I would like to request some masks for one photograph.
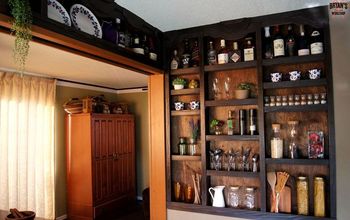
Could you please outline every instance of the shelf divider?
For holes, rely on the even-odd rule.
[[[171,70],[170,75],[174,76],[185,75],[192,75],[199,74],[200,72],[200,68],[198,67],[192,67],[188,68],[184,68],[173,70]]]
[[[258,99],[254,98],[249,98],[251,99],[239,99],[221,100],[211,100],[205,101],[205,106],[207,107],[224,106],[234,106],[251,105],[257,105],[258,103]]]
[[[171,90],[171,94],[172,96],[179,95],[199,95],[200,93],[200,92],[199,88],[194,88],[196,89],[185,89],[175,90]]]
[[[270,89],[289,88],[303,87],[320,86],[326,86],[327,84],[327,80],[324,78],[320,79],[314,80],[307,80],[289,81],[285,81],[276,83],[272,82],[264,82],[263,84],[263,88],[266,89]]]
[[[286,159],[280,159],[266,158],[266,164],[281,164],[298,165],[329,165],[329,160],[327,159],[290,159],[284,158]]]
[[[235,171],[227,171],[207,170],[207,175],[210,176],[222,176],[235,177],[252,178],[259,178],[260,174],[259,172],[253,172]]]
[[[191,116],[200,115],[200,111],[198,110],[182,110],[176,111],[178,110],[172,110],[171,112],[171,116]]]
[[[207,72],[221,71],[230,70],[242,69],[251,68],[256,68],[257,64],[257,61],[255,60],[251,61],[249,61],[233,63],[222,64],[210,65],[205,65],[204,67],[204,71]]]
[[[199,155],[200,156],[195,155],[197,156],[185,155],[172,155],[171,158],[174,161],[201,161],[201,156]]]
[[[286,64],[309,63],[307,62],[323,62],[325,59],[325,55],[324,53],[322,54],[312,55],[302,56],[284,57],[277,58],[271,59],[263,59],[262,61],[262,65],[265,66],[270,66]]]
[[[259,141],[259,135],[206,135],[206,140],[209,141]]]
[[[328,105],[326,104],[318,104],[316,105],[310,105],[286,106],[276,106],[264,107],[264,111],[265,113],[274,112],[303,112],[322,111],[328,111]]]

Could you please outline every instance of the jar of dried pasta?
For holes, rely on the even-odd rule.
[[[309,214],[308,205],[309,196],[308,191],[308,185],[307,178],[304,176],[299,176],[297,180],[297,211],[299,215],[307,215]]]
[[[314,215],[318,217],[324,217],[325,215],[325,188],[324,179],[321,177],[315,177],[314,180]]]

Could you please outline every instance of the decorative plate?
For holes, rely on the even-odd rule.
[[[70,13],[72,21],[72,22],[75,28],[79,30],[94,36],[98,38],[102,38],[102,30],[100,25],[96,17],[95,16],[89,9],[84,6],[80,4],[74,4],[70,9]]]
[[[48,18],[64,24],[68,26],[71,26],[71,21],[70,17],[68,13],[65,9],[58,1],[54,0],[47,0],[47,7]]]

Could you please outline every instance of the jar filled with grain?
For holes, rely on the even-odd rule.
[[[304,176],[299,176],[297,180],[297,211],[299,215],[308,215],[309,213],[308,202],[309,198],[308,189],[308,185],[307,178]]]
[[[315,177],[314,180],[314,215],[318,217],[325,217],[325,188],[324,179],[321,177]]]

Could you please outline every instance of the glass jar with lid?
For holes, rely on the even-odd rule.
[[[240,204],[240,197],[239,188],[240,190],[239,186],[232,186],[229,188],[228,197],[228,206],[234,208],[238,208]]]
[[[249,209],[251,210],[255,210],[256,208],[256,195],[255,188],[253,187],[247,187],[245,191],[243,202],[243,208]]]
[[[315,177],[314,180],[314,215],[317,217],[324,217],[325,215],[325,186],[324,179],[321,177]]]
[[[179,154],[182,155],[186,155],[187,153],[187,148],[186,139],[184,137],[180,137],[179,139],[178,150]]]
[[[271,158],[283,158],[283,140],[281,137],[280,131],[281,127],[280,124],[272,124],[273,136],[272,134],[271,145]]]
[[[288,125],[289,129],[288,128],[289,137],[288,154],[288,155],[290,159],[294,159],[298,158],[298,147],[297,140],[298,130],[298,126],[299,122],[297,121],[288,121]]]
[[[308,200],[309,202],[308,186],[308,182],[306,177],[304,176],[299,176],[297,180],[297,211],[298,215],[308,215],[309,213]]]

